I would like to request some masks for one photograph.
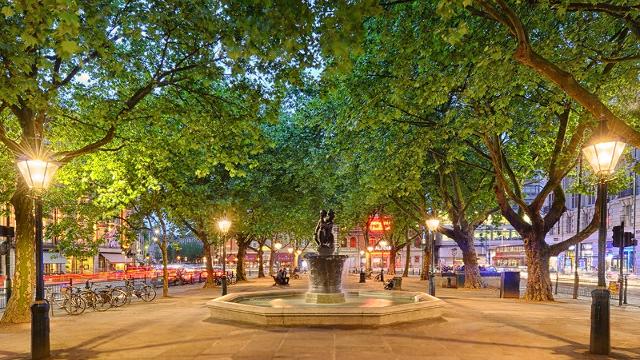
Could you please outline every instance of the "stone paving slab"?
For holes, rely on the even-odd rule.
[[[205,302],[219,295],[220,289],[203,289],[196,285],[171,289],[171,297],[148,304],[140,302],[122,308],[100,313],[90,311],[78,317],[63,315],[53,317],[51,325],[53,359],[225,359],[385,359],[534,359],[640,359],[640,307],[612,307],[612,337],[613,353],[609,358],[588,355],[590,299],[577,300],[562,298],[553,303],[531,303],[516,299],[498,299],[496,290],[437,289],[437,294],[447,303],[443,318],[426,322],[414,322],[370,329],[259,327],[210,319]],[[0,359],[29,359],[29,324],[0,326]],[[272,280],[259,279],[229,287],[232,292],[272,290]],[[369,281],[365,284],[357,284],[357,277],[349,276],[347,288],[377,290],[382,287],[382,283]],[[409,291],[424,291],[427,283],[414,278],[404,279],[403,288]],[[292,288],[306,288],[306,280],[292,280]]]

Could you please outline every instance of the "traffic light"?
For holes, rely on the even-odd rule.
[[[623,236],[624,238],[623,231],[623,227],[620,225],[616,226],[613,226],[612,230],[613,232],[613,246],[616,247],[620,247],[623,242]]]
[[[624,235],[624,247],[635,246],[637,245],[637,240],[634,239],[634,234],[630,232],[625,232]]]

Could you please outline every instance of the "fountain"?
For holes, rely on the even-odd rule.
[[[377,326],[412,321],[441,318],[443,301],[422,292],[392,291],[355,291],[342,289],[343,265],[348,256],[336,254],[333,230],[334,213],[331,209],[328,213],[323,210],[315,230],[315,239],[319,252],[304,255],[309,265],[309,287],[307,291],[297,290],[259,291],[255,292],[233,293],[211,300],[207,304],[211,312],[212,318],[236,321],[262,325],[283,326]]]

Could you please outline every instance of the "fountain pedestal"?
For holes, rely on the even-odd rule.
[[[308,261],[310,270],[310,285],[309,290],[305,295],[305,302],[316,304],[336,304],[345,302],[345,296],[342,290],[342,274],[344,262],[349,257],[346,255],[341,255],[327,254],[322,252],[318,254],[311,253],[304,256]]]

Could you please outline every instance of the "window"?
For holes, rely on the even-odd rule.
[[[351,237],[350,240],[350,247],[352,248],[356,248],[356,243],[357,241],[355,237]]]
[[[627,225],[632,223],[632,205],[630,204],[628,204],[623,206],[623,219]]]
[[[566,226],[565,231],[566,233],[570,233],[573,232],[573,221],[572,216],[567,216],[566,219]]]

